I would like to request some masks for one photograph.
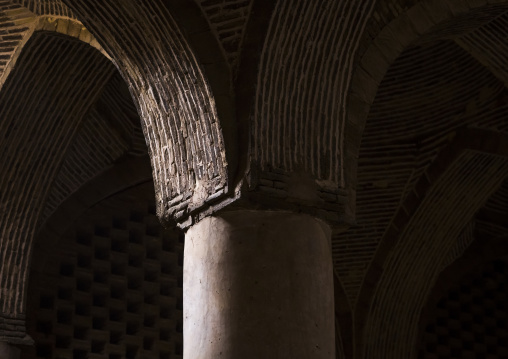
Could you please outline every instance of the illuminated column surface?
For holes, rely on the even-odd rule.
[[[239,359],[279,358],[304,359],[335,359],[333,276],[329,225],[308,215],[273,211],[243,211],[228,212],[204,219],[190,228],[186,235],[184,258],[184,359],[214,358]]]

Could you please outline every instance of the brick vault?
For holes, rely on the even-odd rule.
[[[187,358],[508,358],[508,231],[508,0],[108,0],[0,0],[0,358],[17,358]]]

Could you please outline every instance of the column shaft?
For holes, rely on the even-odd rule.
[[[321,221],[310,216],[286,212],[256,211],[238,211],[226,213],[220,216],[206,218],[188,230],[186,237],[184,260],[184,359],[213,359],[217,358],[234,359],[284,358],[299,359],[331,359],[335,357],[333,278],[329,227]]]

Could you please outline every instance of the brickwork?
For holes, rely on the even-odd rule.
[[[147,152],[144,136],[141,127],[141,123],[124,82],[117,72],[109,81],[93,109],[88,113],[67,154],[60,170],[54,181],[46,202],[44,212],[41,219],[42,223],[56,210],[61,203],[84,184],[102,172],[116,161],[125,156],[145,156]]]
[[[278,1],[271,21],[261,58],[256,99],[251,147],[254,159],[262,170],[306,171],[321,180],[331,181],[337,187],[344,187],[341,155],[344,144],[344,120],[347,89],[350,83],[349,66],[353,61],[359,38],[373,5],[373,1],[327,2],[324,6],[316,1]]]
[[[508,35],[508,13],[504,12],[493,21],[475,31],[471,32],[457,40],[457,43],[470,52],[474,57],[492,71],[506,86],[508,83],[508,71],[506,68],[504,59],[508,53],[508,45],[504,40]]]
[[[5,161],[0,161],[1,262],[0,275],[0,339],[24,341],[23,308],[27,270],[33,235],[45,222],[65,208],[71,196],[115,166],[149,154],[155,183],[157,215],[167,224],[175,219],[185,228],[218,211],[241,207],[286,210],[308,213],[334,224],[332,247],[336,278],[337,349],[342,356],[406,358],[417,353],[411,345],[417,337],[415,323],[430,289],[444,267],[450,266],[463,254],[477,232],[488,238],[505,235],[503,188],[483,204],[507,176],[508,91],[506,74],[508,1],[493,0],[356,0],[352,1],[258,0],[155,0],[36,0],[0,1],[0,147]],[[40,352],[55,353],[62,349],[79,356],[111,346],[91,335],[91,344],[84,349],[71,346],[61,330]],[[55,295],[52,300],[73,315],[87,311],[85,304]],[[117,355],[133,356],[134,351],[113,346]],[[83,281],[94,283],[95,274],[82,274]],[[79,285],[57,270],[72,286]],[[95,256],[94,238],[88,254]]]
[[[441,290],[439,298],[429,303],[428,313],[421,324],[423,328],[418,345],[419,349],[418,358],[476,358],[480,357],[497,358],[505,358],[508,354],[507,340],[508,336],[508,328],[506,300],[507,292],[506,283],[508,272],[508,264],[505,258],[501,259],[503,251],[497,253],[497,260],[485,263],[487,258],[483,258],[484,263],[470,263],[459,270],[452,281],[448,281],[446,289]]]
[[[461,257],[475,239],[475,231],[476,221],[472,220],[469,224],[467,224],[451,247],[448,251],[441,264],[441,271],[454,263],[457,259]]]
[[[414,188],[417,182],[436,156],[450,140],[450,136],[462,126],[479,126],[499,129],[503,124],[507,108],[500,100],[507,92],[502,83],[458,45],[447,39],[422,46],[410,47],[391,65],[379,87],[376,98],[370,109],[362,139],[362,146],[359,156],[357,178],[357,225],[334,240],[334,258],[337,270],[343,281],[352,302],[354,303],[369,264],[397,209]],[[418,63],[416,58],[428,59],[422,63]],[[466,68],[471,77],[463,77]]]
[[[355,122],[353,126],[358,126],[358,119],[367,114],[365,102],[357,101],[358,97],[367,98],[375,93],[376,98],[370,109],[362,139],[362,149],[359,155],[357,179],[357,225],[334,239],[334,258],[336,267],[346,290],[349,300],[359,313],[365,312],[365,302],[356,303],[360,289],[375,286],[379,273],[379,263],[370,263],[383,238],[392,233],[393,214],[400,209],[408,195],[422,177],[422,173],[448,141],[446,133],[453,134],[454,128],[468,124],[505,131],[505,90],[499,76],[480,66],[458,40],[461,36],[484,32],[486,28],[499,28],[501,35],[503,27],[494,26],[497,22],[501,23],[506,7],[497,5],[472,11],[470,15],[462,15],[457,19],[449,20],[418,40],[421,45],[408,46],[384,73],[385,59],[392,57],[393,49],[401,49],[401,43],[408,44],[417,39],[414,22],[416,18],[401,17],[402,26],[386,29],[387,35],[379,36],[379,44],[372,45],[363,58],[361,66],[367,69],[362,78],[363,90],[362,96],[353,94],[349,114]],[[469,81],[460,85],[449,76],[465,78],[463,69],[468,67],[472,69],[467,71]],[[443,94],[439,96],[439,91],[461,94],[455,101]],[[400,134],[409,138],[407,142],[397,140],[397,125],[401,130]],[[428,87],[435,79],[446,79],[446,85],[436,83]],[[420,130],[412,126],[418,126],[419,113],[422,117]],[[463,88],[451,90],[453,83]],[[438,45],[442,38],[451,39]],[[415,201],[407,204],[412,207],[419,201]],[[418,19],[422,20],[426,17],[421,13]],[[386,106],[391,102],[396,103],[393,107]],[[406,55],[407,66],[402,64]],[[439,136],[430,135],[434,130]],[[382,80],[378,89],[376,82]],[[413,36],[413,40],[408,40],[408,35]],[[427,59],[420,63],[417,59]],[[353,89],[357,85],[353,79]],[[348,149],[355,148],[353,143]],[[430,113],[429,108],[436,112]]]
[[[47,0],[43,1],[35,0],[13,0],[12,3],[16,3],[26,8],[37,15],[48,15],[61,16],[71,18],[75,18],[75,17],[71,10],[65,5],[63,1],[59,0]]]
[[[83,214],[66,232],[61,238],[38,238],[39,260],[40,266],[33,267],[29,289],[28,332],[36,342],[35,348],[25,350],[24,358],[159,358],[182,358],[182,290],[183,234],[176,230],[163,230],[155,214],[153,187],[149,184],[137,187],[104,200]]]
[[[490,198],[482,209],[476,214],[476,227],[481,234],[487,238],[504,238],[506,235],[508,226],[505,219],[508,212],[508,184],[506,181],[501,188]]]
[[[26,36],[30,33],[30,22],[34,22],[34,16],[26,9],[9,1],[0,1],[0,40],[2,45],[0,47],[0,86],[2,86],[14,65],[21,46],[26,40]]]
[[[173,218],[184,222],[195,207],[199,207],[210,196],[228,193],[227,183],[228,177],[224,139],[213,95],[206,79],[195,57],[168,10],[161,1],[140,2],[131,0],[108,3],[88,1],[67,1],[72,9],[92,32],[99,34],[98,39],[113,59],[128,84],[140,115],[152,162],[154,180],[156,187],[158,213],[166,222]]]
[[[23,313],[24,294],[22,290],[26,279],[29,254],[33,234],[47,194],[48,186],[52,181],[75,132],[88,109],[95,101],[114,70],[97,50],[74,39],[69,40],[37,32],[27,44],[24,51],[18,60],[16,67],[7,80],[0,95],[0,116],[2,120],[0,127],[4,135],[0,147],[3,154],[3,160],[0,164],[3,175],[1,181],[1,202],[5,209],[0,214],[2,246],[1,286],[2,290],[0,305],[2,312],[17,315]],[[49,50],[57,47],[63,50],[56,56]],[[30,138],[30,141],[19,141],[23,138]],[[29,103],[25,99],[34,99]]]
[[[250,11],[253,0],[199,0],[200,5],[218,38],[219,38],[223,48],[226,53],[229,64],[235,69],[238,67],[239,58],[243,38]]]
[[[484,202],[500,185],[508,173],[507,163],[505,159],[471,153],[464,155],[444,176],[457,176],[455,180],[446,179],[441,183],[454,183],[454,188],[443,189],[438,185],[427,194],[419,208],[406,225],[402,221],[399,228],[404,228],[397,243],[382,265],[381,274],[374,296],[376,305],[371,306],[366,326],[366,337],[370,339],[364,350],[363,357],[374,358],[380,353],[389,352],[400,358],[405,353],[414,353],[414,347],[410,344],[415,342],[416,328],[412,323],[417,322],[417,316],[423,306],[425,298],[424,294],[429,292],[430,288],[441,268],[444,259],[461,230]],[[464,195],[466,188],[476,188],[475,193],[469,192],[465,200]],[[469,181],[479,181],[475,186],[465,187]],[[393,329],[386,333],[386,326],[389,322]],[[462,174],[468,173],[467,180]],[[426,202],[433,208],[425,207]]]

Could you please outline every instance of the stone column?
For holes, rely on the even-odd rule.
[[[323,222],[308,215],[274,211],[245,211],[226,212],[204,219],[190,228],[186,235],[184,259],[184,358],[189,359],[257,359],[261,358],[322,359],[335,359],[333,275],[330,241],[330,227]]]
[[[6,342],[0,341],[0,358],[3,359],[19,359],[20,357],[20,349],[17,347]]]

